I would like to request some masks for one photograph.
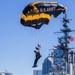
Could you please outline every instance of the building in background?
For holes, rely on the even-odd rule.
[[[33,70],[33,75],[42,75],[42,70]]]
[[[44,61],[42,65],[42,75],[48,75],[50,72],[52,68],[53,60],[54,59],[50,56],[48,56]]]
[[[62,64],[63,56],[62,58],[63,54],[63,50],[57,49],[55,50],[54,51],[54,55],[55,53],[54,57],[55,55],[54,62],[56,64],[62,65],[60,64]]]
[[[0,72],[0,75],[12,75],[12,73],[4,72]]]
[[[75,53],[74,55],[74,64],[75,62]]]
[[[73,66],[74,70],[74,75],[75,75],[75,53],[74,56],[74,62]]]

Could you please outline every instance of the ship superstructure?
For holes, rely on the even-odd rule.
[[[64,35],[60,37],[58,37],[58,40],[59,44],[57,45],[53,45],[54,47],[52,55],[51,53],[51,58],[52,56],[54,60],[53,63],[54,61],[53,65],[52,69],[54,69],[48,74],[51,75],[74,75],[74,58],[75,52],[72,50],[75,49],[75,48],[71,48],[69,47],[70,41],[73,41],[74,39],[74,37],[70,35],[70,31],[71,32],[75,31],[75,30],[71,30],[68,26],[67,24],[69,23],[70,19],[68,19],[66,14],[66,12],[63,18],[62,19],[63,24],[62,22],[63,29],[59,29],[61,30],[58,32],[54,32],[56,33],[60,33]]]

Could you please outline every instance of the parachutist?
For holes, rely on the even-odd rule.
[[[35,49],[34,53],[36,54],[35,57],[36,57],[34,63],[33,67],[37,67],[37,63],[38,61],[41,57],[39,50],[37,52]]]

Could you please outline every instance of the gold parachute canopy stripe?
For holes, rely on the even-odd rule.
[[[67,9],[67,7],[63,6],[63,5],[56,2],[43,2],[37,1],[39,2],[33,2],[29,4],[23,9],[20,21],[22,25],[29,27],[36,28],[34,29],[39,29],[43,26],[41,25],[47,24],[47,26],[49,22],[52,16],[52,14],[55,18],[58,17],[61,13],[65,13]]]

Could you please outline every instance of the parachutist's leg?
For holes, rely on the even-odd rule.
[[[34,63],[33,67],[37,67],[37,63],[39,59],[36,58],[34,62]]]

